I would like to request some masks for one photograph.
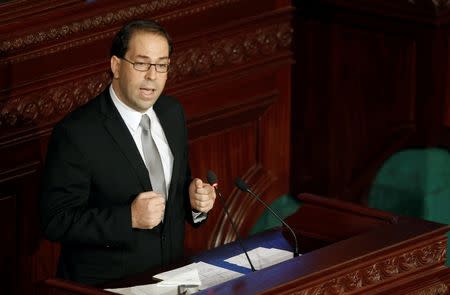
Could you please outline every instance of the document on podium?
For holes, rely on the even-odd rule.
[[[274,248],[259,247],[247,252],[251,261],[256,270],[260,270],[287,260],[293,258],[293,252]],[[247,259],[244,253],[243,253],[227,259],[224,261],[233,264],[247,268],[251,268]]]
[[[179,268],[155,275],[154,278],[162,280],[159,283],[136,286],[126,288],[108,289],[105,290],[124,295],[178,295],[179,286],[184,287],[187,289],[202,290],[243,275],[242,273],[241,273],[211,264],[203,262],[196,262]]]
[[[179,276],[180,274],[192,271],[194,269],[198,271],[198,275],[201,282],[199,289],[203,290],[210,287],[227,281],[243,275],[243,274],[226,268],[207,263],[201,261],[199,262],[193,263],[176,269],[155,275],[154,278],[162,280],[162,282],[169,281],[175,276]]]
[[[244,275],[251,272],[249,263],[244,254],[240,254],[224,260],[217,260],[209,261],[209,263],[201,261],[155,275],[154,278],[162,281],[154,284],[143,285],[125,288],[115,289],[107,289],[105,290],[125,295],[146,295],[150,294],[165,295],[175,295],[179,293],[179,287],[191,288],[191,290],[203,290]],[[259,247],[247,252],[256,270],[259,270],[292,258],[293,256],[292,252],[280,249]]]

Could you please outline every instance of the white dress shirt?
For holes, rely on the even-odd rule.
[[[123,103],[116,95],[111,84],[110,89],[110,94],[113,102],[116,107],[129,130],[135,142],[141,156],[145,164],[145,160],[142,148],[141,135],[141,126],[139,125],[143,114],[147,114],[151,121],[151,133],[161,157],[166,185],[167,197],[168,198],[169,193],[168,193],[171,181],[174,157],[171,151],[166,137],[159,120],[155,112],[152,107],[143,113],[134,110]]]

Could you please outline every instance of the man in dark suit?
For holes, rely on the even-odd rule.
[[[123,27],[114,38],[111,53],[112,84],[104,92],[69,115],[55,126],[49,145],[42,185],[40,208],[43,232],[48,239],[61,242],[61,254],[58,269],[58,276],[75,281],[93,285],[124,277],[175,261],[183,256],[184,224],[186,220],[195,225],[203,221],[213,206],[216,196],[213,188],[199,179],[192,179],[188,161],[187,131],[183,109],[179,102],[172,97],[161,95],[166,82],[173,42],[163,28],[153,21],[134,21]],[[145,126],[146,119],[151,124]]]

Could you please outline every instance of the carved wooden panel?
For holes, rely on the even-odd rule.
[[[320,294],[384,294],[381,290],[399,280],[403,280],[404,283],[408,281],[407,277],[421,272],[427,269],[443,263],[445,255],[446,244],[442,241],[438,241],[426,246],[408,250],[399,255],[394,255],[388,256],[373,262],[359,263],[357,267],[353,267],[355,270],[341,272],[338,268],[345,268],[342,266],[322,274],[322,277],[310,287],[306,287],[301,284],[296,284],[292,283],[292,289],[289,290],[289,294],[303,295]],[[411,293],[404,293],[399,290],[402,294],[447,294],[445,293],[435,293],[439,290],[448,291],[447,287],[443,282]],[[390,289],[386,294],[393,294],[394,290]],[[434,293],[422,293],[426,291]],[[281,292],[277,294],[286,294]],[[406,287],[403,285],[402,290]]]

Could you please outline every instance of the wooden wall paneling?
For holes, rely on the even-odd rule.
[[[342,198],[357,199],[366,194],[367,184],[370,183],[379,166],[393,151],[410,142],[416,128],[415,91],[414,87],[416,75],[415,60],[416,56],[414,40],[409,36],[404,37],[396,32],[373,32],[368,28],[364,29],[335,25],[332,29],[332,47],[334,51],[331,58],[330,112],[330,140],[329,150],[330,158],[328,180],[330,194]]]
[[[31,281],[33,274],[31,268],[33,253],[37,250],[39,237],[39,233],[37,227],[39,221],[37,214],[37,201],[35,191],[39,177],[38,172],[39,162],[35,161],[7,170],[3,170],[0,174],[0,183],[2,190],[2,195],[6,195],[1,201],[2,223],[5,230],[1,232],[6,234],[5,241],[1,246],[1,250],[2,256],[5,255],[1,262],[2,269],[6,271],[5,276],[1,277],[5,279],[5,289],[10,290],[10,294],[14,294],[15,289],[23,294],[31,293],[31,288],[30,284],[21,284],[22,280]],[[5,152],[1,154],[5,157]]]
[[[446,128],[444,120],[445,116],[446,88],[449,73],[448,62],[448,42],[447,38],[448,30],[448,26],[450,18],[439,18],[439,25],[431,25],[418,28],[417,57],[417,94],[416,101],[418,112],[418,125],[420,126],[422,146],[443,146],[449,140],[445,138],[445,132]]]
[[[220,177],[222,190],[234,212],[235,217],[243,234],[247,233],[263,209],[253,210],[252,200],[238,194],[233,185],[234,177],[243,176],[269,202],[289,189],[289,123],[290,75],[292,34],[290,1],[270,0],[259,1],[257,6],[251,0],[163,1],[96,1],[92,2],[68,0],[37,3],[27,0],[0,3],[0,195],[5,196],[0,203],[0,210],[8,212],[6,224],[11,242],[8,249],[16,248],[12,259],[2,257],[2,264],[15,267],[7,286],[15,294],[34,294],[36,282],[54,275],[60,246],[40,238],[37,211],[40,171],[44,160],[48,139],[54,124],[73,109],[85,103],[105,88],[110,81],[109,66],[109,49],[112,37],[120,26],[131,19],[151,17],[163,23],[172,35],[176,46],[166,91],[180,99],[186,108],[190,138],[192,168],[195,175],[205,179],[207,169],[213,169]],[[186,246],[190,254],[233,240],[235,236],[226,225],[222,210],[215,208],[207,225],[198,231],[188,230]]]
[[[18,245],[17,242],[17,227],[16,220],[18,219],[17,212],[17,204],[16,196],[12,195],[2,195],[0,197],[0,215],[1,220],[0,231],[2,235],[2,244],[0,254],[0,265],[1,269],[0,274],[0,283],[6,294],[12,294],[17,282],[17,265],[16,258],[17,260],[16,250]]]
[[[242,235],[246,235],[265,209],[246,195],[238,191],[233,185],[235,178],[239,176],[246,180],[269,203],[279,196],[288,191],[289,151],[289,117],[288,112],[289,97],[280,95],[279,89],[285,85],[276,82],[277,72],[267,72],[264,76],[253,74],[251,80],[234,80],[224,87],[216,87],[218,93],[212,95],[212,101],[216,103],[225,100],[224,105],[234,102],[235,106],[223,109],[218,117],[208,116],[208,120],[203,120],[204,125],[189,127],[194,133],[191,137],[191,158],[199,161],[192,160],[193,172],[198,172],[200,177],[204,178],[208,169],[213,170],[218,175],[222,193],[226,200],[232,217]],[[201,249],[205,247],[210,248],[235,240],[235,234],[232,230],[219,201],[211,213],[212,220],[217,220],[191,232],[188,236],[192,243],[205,242],[197,239],[198,232],[205,233],[209,238],[208,244],[194,248]],[[197,130],[202,128],[208,133],[198,134]],[[289,74],[289,66],[284,66],[285,72]],[[233,89],[242,89],[242,91],[230,91]],[[198,124],[193,120],[192,124]]]
[[[442,132],[442,145],[448,147],[450,150],[450,59],[447,57],[447,62],[444,66],[446,67],[447,71],[445,77],[446,79],[444,83],[444,93],[443,124],[444,128]],[[450,31],[447,25],[444,30],[445,33],[443,37],[445,41],[446,49],[445,56],[449,57],[450,51]]]
[[[301,126],[293,134],[293,167],[299,167],[293,174],[293,192],[313,192],[360,203],[364,203],[372,181],[384,161],[395,152],[407,147],[439,145],[445,141],[442,135],[442,111],[444,107],[444,83],[448,70],[441,64],[448,65],[443,53],[447,45],[436,23],[447,20],[439,17],[448,7],[438,7],[430,1],[416,1],[410,4],[399,1],[355,1],[297,1],[295,29],[299,28],[296,37],[296,53],[297,61],[293,105],[293,124]]]
[[[445,99],[444,118],[444,123],[447,128],[450,128],[450,75],[446,75],[447,79],[445,85],[446,85],[445,92]],[[450,31],[446,29],[445,41],[446,39],[446,44],[450,44]],[[447,69],[450,69],[450,59],[447,59],[447,66],[446,64]],[[447,49],[446,55],[448,56],[450,53],[450,46],[449,46],[445,49]]]
[[[290,64],[289,49],[292,33],[288,17],[280,24],[259,25],[258,30],[254,25],[242,33],[216,41],[207,41],[211,46],[198,50],[194,49],[175,59],[176,65],[182,65],[189,69],[196,66],[195,62],[191,67],[192,56],[200,56],[200,61],[205,59],[207,67],[200,69],[200,73],[208,73],[208,79],[197,73],[199,77],[194,86],[184,89],[183,85],[174,87],[173,91],[167,90],[176,95],[183,94],[180,98],[186,110],[191,141],[191,161],[194,175],[204,178],[208,169],[212,169],[218,174],[224,196],[229,198],[230,211],[242,234],[247,234],[264,208],[257,209],[256,214],[247,214],[251,210],[242,204],[252,204],[252,201],[237,193],[233,184],[235,177],[245,175],[261,175],[250,179],[256,184],[266,173],[271,173],[272,182],[263,181],[266,186],[257,191],[268,195],[268,202],[289,190],[289,146]],[[231,230],[219,203],[211,214],[212,220],[216,220],[195,231],[188,231],[187,247],[194,252],[206,247],[210,248],[234,240],[235,235]],[[197,235],[209,236],[209,243],[196,238]],[[278,163],[269,163],[270,158],[276,158]],[[274,182],[278,177],[283,181]],[[221,34],[213,34],[219,39]],[[265,191],[271,187],[273,191]],[[174,80],[180,79],[175,75]],[[178,91],[179,86],[184,90]]]
[[[323,181],[326,177],[327,165],[329,161],[328,144],[328,139],[330,131],[327,127],[329,123],[329,106],[326,99],[330,94],[328,85],[330,73],[329,61],[331,48],[330,44],[329,31],[326,24],[309,18],[306,11],[302,12],[301,8],[297,6],[294,25],[294,42],[296,65],[294,66],[292,106],[292,162],[291,171],[292,175],[291,192],[315,192],[324,196],[328,195],[327,187]]]

